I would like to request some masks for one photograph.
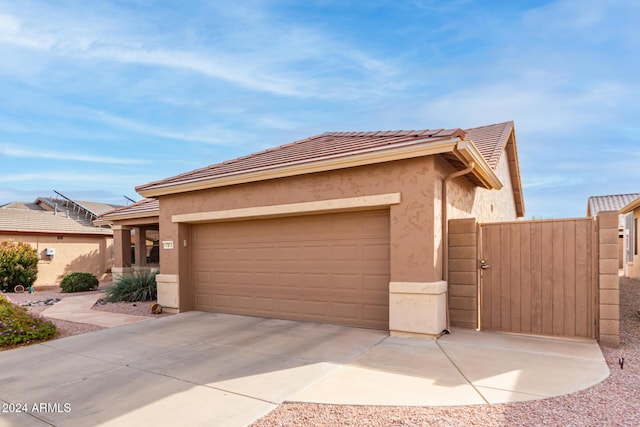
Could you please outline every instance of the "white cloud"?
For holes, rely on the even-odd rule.
[[[33,181],[46,182],[53,186],[57,183],[81,183],[84,185],[88,183],[100,184],[102,186],[116,186],[121,183],[127,183],[146,182],[146,177],[142,175],[117,175],[105,173],[89,173],[62,171],[50,171],[46,172],[16,173],[8,174],[0,176],[0,183],[15,183]]]
[[[218,133],[212,132],[192,131],[183,133],[165,129],[118,116],[102,111],[98,111],[87,109],[85,110],[91,113],[93,117],[103,122],[136,132],[149,135],[170,139],[185,141],[224,145],[229,144],[229,140],[212,136]]]
[[[5,14],[0,14],[0,35],[7,35],[16,34],[20,31],[21,23],[18,19],[13,16]]]
[[[420,111],[421,115],[427,117],[435,122],[458,126],[462,124],[470,126],[488,124],[514,119],[518,128],[525,128],[531,131],[553,131],[575,129],[593,123],[610,121],[617,113],[617,107],[629,101],[633,93],[614,82],[602,82],[585,89],[574,89],[555,87],[543,79],[534,82],[529,79],[515,79],[509,82],[499,83],[486,83],[481,86],[471,87],[444,95],[425,105]]]
[[[258,124],[265,127],[278,130],[290,130],[298,128],[300,124],[294,121],[284,119],[277,117],[272,117],[266,116],[258,119]]]
[[[577,187],[583,184],[589,180],[589,178],[572,174],[564,174],[560,175],[546,174],[536,177],[523,179],[523,188],[529,190],[537,190],[552,189],[564,187]]]
[[[367,80],[395,73],[395,68],[388,63],[313,29],[272,19],[267,13],[256,13],[251,26],[239,25],[226,27],[233,29],[230,34],[213,44],[170,47],[171,41],[160,42],[157,37],[147,39],[132,27],[116,32],[110,32],[108,22],[97,29],[65,17],[66,21],[55,23],[38,21],[37,16],[31,15],[28,23],[13,15],[0,15],[0,42],[36,50],[45,51],[57,56],[92,60],[99,59],[118,63],[164,67],[183,70],[231,83],[246,89],[287,96],[307,98],[350,98],[379,91],[378,85],[366,84]],[[359,74],[361,79],[351,80],[339,75],[345,70]],[[325,84],[331,80],[335,84]],[[234,19],[241,20],[237,14]]]
[[[106,164],[146,164],[150,161],[135,159],[130,159],[105,156],[100,156],[75,153],[56,152],[43,150],[28,149],[7,145],[0,145],[0,154],[10,157],[23,158],[39,158],[57,160],[67,160],[83,162]]]
[[[0,14],[0,41],[28,48],[42,50],[50,49],[56,44],[56,39],[51,34],[32,32],[27,34],[22,21],[15,16],[4,14]]]

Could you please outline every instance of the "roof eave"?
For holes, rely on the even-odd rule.
[[[502,188],[503,184],[477,148],[472,142],[464,140],[459,142],[456,147],[455,154],[466,164],[473,162],[475,165],[472,173],[478,178],[485,188],[498,190]]]
[[[97,226],[104,225],[111,225],[118,221],[133,219],[138,219],[155,217],[159,217],[159,210],[155,210],[157,211],[138,213],[132,213],[120,215],[114,215],[106,217],[101,217],[93,221],[93,224]]]
[[[312,161],[286,164],[271,168],[239,173],[235,173],[200,181],[154,187],[147,189],[137,187],[137,192],[144,197],[154,197],[240,184],[334,170],[425,156],[453,152],[462,140],[458,136],[440,141],[433,141],[394,148],[368,151],[347,156],[339,156]],[[490,169],[476,148],[473,156],[478,156],[486,166]],[[493,174],[500,186],[502,185]]]
[[[0,229],[0,233],[11,234],[22,234],[45,235],[61,235],[84,236],[95,236],[112,237],[113,233],[111,229],[107,229],[103,232],[79,231],[69,231],[43,230],[21,229]]]
[[[628,204],[619,210],[621,214],[626,214],[631,212],[635,210],[636,208],[640,207],[640,197],[635,199]]]

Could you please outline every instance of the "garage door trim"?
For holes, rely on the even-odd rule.
[[[235,221],[244,219],[273,218],[289,216],[294,216],[356,210],[375,209],[401,203],[401,193],[386,193],[388,194],[371,195],[347,198],[329,199],[316,201],[245,208],[173,215],[172,223],[207,223],[212,222]]]

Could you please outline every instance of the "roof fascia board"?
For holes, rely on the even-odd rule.
[[[470,141],[460,141],[457,145],[455,153],[465,164],[470,164],[471,160],[476,164],[472,172],[483,184],[488,189],[501,189],[503,184],[484,158],[475,145]]]
[[[525,214],[525,207],[521,176],[516,142],[515,129],[512,127],[504,149],[507,155],[512,182],[512,188],[514,192],[514,197],[516,197],[516,208],[518,217],[523,217]]]
[[[137,213],[131,213],[119,215],[112,215],[101,217],[93,221],[93,225],[100,225],[112,223],[115,221],[144,218],[155,217],[159,217],[159,209],[151,212],[144,212],[136,214]]]
[[[401,202],[401,192],[384,194],[306,202],[244,208],[225,210],[172,215],[172,223],[204,223],[230,221],[245,220],[260,218],[272,218],[301,215],[373,209],[387,207]]]
[[[58,231],[42,231],[20,230],[0,230],[0,234],[4,234],[27,235],[35,235],[58,236],[63,236],[86,237],[113,237],[113,232],[109,229],[104,229],[107,231],[98,233],[80,232]]]
[[[640,206],[640,197],[632,201],[628,204],[619,210],[621,214],[625,214],[629,213],[633,211]]]
[[[137,192],[144,197],[155,197],[172,194],[246,183],[313,173],[367,165],[444,153],[454,151],[457,145],[461,140],[458,136],[447,140],[415,144],[389,149],[365,152],[352,155],[325,159],[297,164],[288,164],[268,169],[234,174],[213,178],[207,180],[167,186],[146,190],[142,189]]]

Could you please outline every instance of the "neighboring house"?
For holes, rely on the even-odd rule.
[[[640,193],[632,193],[628,194],[623,194],[596,196],[592,196],[588,198],[587,209],[587,217],[596,217],[599,212],[608,211],[621,211],[622,208],[640,196]],[[625,256],[625,216],[621,213],[619,216],[619,268],[623,268]]]
[[[438,334],[446,313],[447,246],[442,244],[448,219],[474,217],[480,222],[515,220],[525,214],[513,121],[466,130],[458,129],[327,133],[136,187],[141,195],[151,199],[107,214],[98,220],[113,223],[116,251],[114,268],[128,269],[131,226],[159,227],[161,273],[157,278],[160,304],[178,311],[199,310],[350,325],[402,332],[412,330],[399,325],[426,323],[420,316],[435,314],[439,321],[423,330],[426,334]],[[433,306],[420,308],[416,317],[404,310],[422,295],[432,296]]]
[[[91,222],[97,216],[118,206],[108,204],[41,197],[33,203],[15,202],[0,206],[0,240],[13,240],[28,243],[37,250],[39,259],[36,286],[56,285],[64,275],[73,272],[87,272],[95,274],[99,278],[103,278],[111,266],[113,250],[113,231],[108,228],[94,227]]]
[[[625,252],[624,261],[624,275],[636,279],[640,279],[640,260],[639,251],[640,239],[639,235],[640,201],[640,193],[636,198],[621,208],[620,212],[624,217]]]

